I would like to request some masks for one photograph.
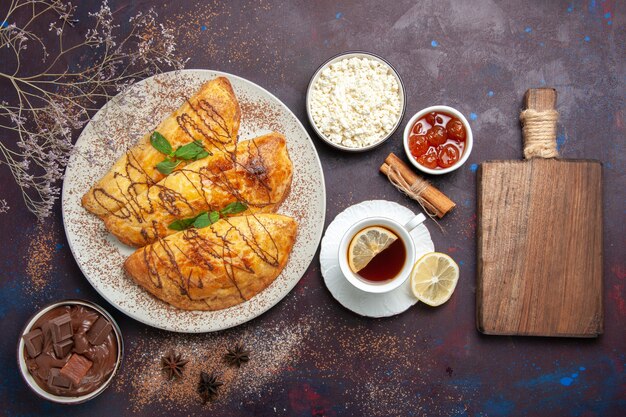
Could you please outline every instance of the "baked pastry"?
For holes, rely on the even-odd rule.
[[[176,307],[187,310],[217,310],[230,307],[250,299],[271,284],[285,266],[295,241],[298,223],[290,217],[274,214],[256,214],[222,219],[208,227],[199,229],[192,228],[161,239],[134,252],[124,263],[124,269],[136,282],[158,298]]]
[[[104,218],[108,230],[122,242],[129,245],[139,247],[176,232],[167,226],[178,219],[191,218],[203,212],[218,211],[237,201],[245,204],[249,208],[244,214],[264,212],[275,212],[288,194],[292,179],[292,164],[289,158],[284,137],[278,133],[271,133],[254,139],[238,143],[235,147],[194,162],[171,174],[128,202],[126,206]]]
[[[219,77],[204,84],[196,94],[189,99],[177,110],[159,124],[155,130],[168,140],[174,150],[181,146],[197,141],[201,143],[206,151],[213,154],[222,152],[236,142],[240,121],[241,111],[230,82],[225,77]],[[118,210],[133,200],[150,186],[163,179],[165,175],[156,168],[157,164],[165,160],[165,155],[151,145],[150,138],[153,132],[149,132],[121,157],[116,162],[106,175],[95,184],[82,198],[81,203],[90,212],[102,217]],[[179,169],[185,165],[185,161],[181,161]]]

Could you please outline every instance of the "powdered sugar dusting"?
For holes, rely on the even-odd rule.
[[[118,391],[130,391],[129,409],[134,412],[138,412],[148,405],[155,405],[166,410],[175,411],[188,410],[199,406],[202,402],[196,391],[200,372],[217,373],[224,384],[219,390],[219,394],[215,400],[201,407],[208,412],[215,408],[223,407],[235,392],[245,397],[249,397],[266,390],[268,385],[278,377],[280,372],[297,361],[300,356],[303,342],[312,329],[309,325],[291,324],[283,321],[270,328],[256,328],[245,326],[227,333],[218,333],[206,336],[194,335],[177,335],[169,334],[137,338],[127,350],[131,352],[126,359],[126,365],[116,380],[114,388]],[[182,379],[171,381],[164,377],[160,367],[160,358],[172,349],[190,361],[185,366]],[[250,360],[239,368],[228,367],[223,358],[228,348],[232,348],[238,342],[242,342],[250,352]]]
[[[51,228],[43,222],[38,222],[29,245],[26,257],[26,272],[30,280],[30,284],[29,288],[31,294],[40,294],[48,285],[48,278],[53,269],[53,260],[57,230],[55,228]]]

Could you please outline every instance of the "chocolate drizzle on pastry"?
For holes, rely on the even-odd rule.
[[[187,101],[191,109],[203,123],[203,127],[198,125],[188,114],[184,113],[177,118],[177,122],[181,128],[185,131],[190,138],[194,139],[196,136],[188,129],[191,128],[202,136],[207,142],[212,144],[215,148],[224,150],[224,146],[233,143],[232,139],[232,135],[223,116],[208,102],[201,98],[195,108],[189,100]]]
[[[222,220],[230,225],[224,234],[211,227],[209,236],[205,236],[200,230],[194,228],[184,231],[183,239],[189,243],[189,249],[184,251],[172,245],[165,239],[160,239],[154,246],[144,252],[145,263],[150,266],[149,271],[154,284],[158,288],[162,288],[161,275],[157,264],[161,259],[154,249],[160,246],[165,252],[172,267],[168,276],[177,278],[177,285],[180,290],[180,294],[190,298],[189,289],[194,284],[199,288],[203,287],[202,279],[195,280],[193,275],[186,276],[178,265],[174,252],[178,251],[184,255],[188,261],[197,266],[201,266],[210,271],[214,269],[213,262],[221,262],[227,274],[229,279],[237,290],[243,301],[245,298],[237,283],[236,276],[236,270],[254,273],[250,266],[243,262],[236,262],[237,250],[231,248],[232,242],[239,239],[245,243],[245,247],[250,250],[262,261],[274,267],[278,266],[278,249],[272,235],[265,229],[273,247],[265,249],[259,246],[252,230],[250,222],[259,222],[255,216],[245,216],[246,228],[236,226],[226,218]]]
[[[116,211],[126,212],[130,215],[129,209],[126,205],[136,198],[138,191],[155,184],[155,180],[151,176],[142,166],[133,149],[131,149],[127,152],[124,165],[123,172],[114,172],[113,179],[116,184],[116,189],[119,193],[119,197],[114,196],[101,187],[93,187],[93,195],[97,204],[108,214],[112,214]],[[129,184],[125,189],[121,185],[125,182]],[[113,201],[115,209],[110,209]],[[119,181],[120,178],[126,181]],[[140,177],[141,181],[136,179]]]
[[[200,229],[191,228],[168,237],[159,239],[154,243],[138,250],[128,258],[124,266],[129,275],[154,295],[179,308],[194,310],[215,310],[225,308],[248,300],[269,285],[278,275],[286,263],[296,237],[297,223],[289,217],[272,214],[252,214],[252,215],[224,218],[208,227]]]
[[[238,201],[244,203],[251,213],[275,211],[288,194],[292,177],[292,165],[289,158],[284,137],[276,132],[258,138],[242,142],[236,147],[230,147],[227,152],[208,157],[188,165],[174,172],[158,183],[151,186],[143,193],[130,199],[124,208],[105,218],[105,226],[124,243],[134,246],[142,246],[173,233],[168,227],[173,221],[194,216],[204,211],[218,211],[231,203]]]
[[[182,106],[156,128],[175,146],[181,146],[200,140],[208,153],[225,152],[227,147],[236,143],[241,113],[238,102],[228,80],[222,76],[202,85],[198,93],[186,100]],[[163,156],[157,150],[152,148],[149,139],[148,134],[120,158],[107,174],[83,197],[82,203],[85,208],[98,216],[103,217],[117,213],[122,216],[132,216],[133,208],[128,205],[148,187],[153,185],[165,176],[156,169],[156,164],[163,161]],[[182,168],[185,164],[184,160],[177,168]]]

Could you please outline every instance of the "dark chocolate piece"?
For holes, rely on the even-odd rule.
[[[60,374],[70,379],[75,385],[79,385],[81,380],[87,373],[94,363],[81,355],[76,354],[72,354],[68,362],[60,369]]]
[[[41,329],[44,339],[44,347],[47,346],[52,343],[51,326],[48,320],[42,324]]]
[[[66,313],[49,321],[52,335],[53,342],[56,343],[69,339],[73,336],[73,329],[71,323],[71,317],[69,313]]]
[[[76,333],[73,338],[74,344],[73,350],[75,353],[82,354],[86,352],[90,349],[91,346],[88,341],[85,333]]]
[[[59,368],[51,368],[49,373],[48,380],[48,385],[52,388],[68,389],[71,388],[71,383],[70,379],[62,375]]]
[[[46,374],[48,369],[53,368],[62,368],[65,364],[67,362],[67,358],[59,359],[55,358],[52,352],[43,352],[34,360],[38,368],[46,370]]]
[[[70,339],[57,343],[56,342],[53,346],[54,352],[57,358],[61,359],[64,358],[70,353],[74,343],[72,339]]]
[[[106,318],[100,316],[97,321],[93,324],[87,333],[87,337],[89,341],[92,345],[97,346],[103,343],[108,335],[112,330],[112,326]]]
[[[41,329],[35,329],[26,334],[22,336],[28,355],[32,358],[34,358],[41,354],[43,347],[43,334]]]

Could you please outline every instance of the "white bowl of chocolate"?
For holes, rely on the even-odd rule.
[[[46,306],[29,320],[22,333],[18,346],[18,362],[22,376],[31,389],[39,396],[54,402],[66,404],[76,404],[85,402],[97,396],[109,386],[121,363],[123,354],[123,342],[120,330],[114,320],[104,309],[90,302],[79,300],[66,300]]]

